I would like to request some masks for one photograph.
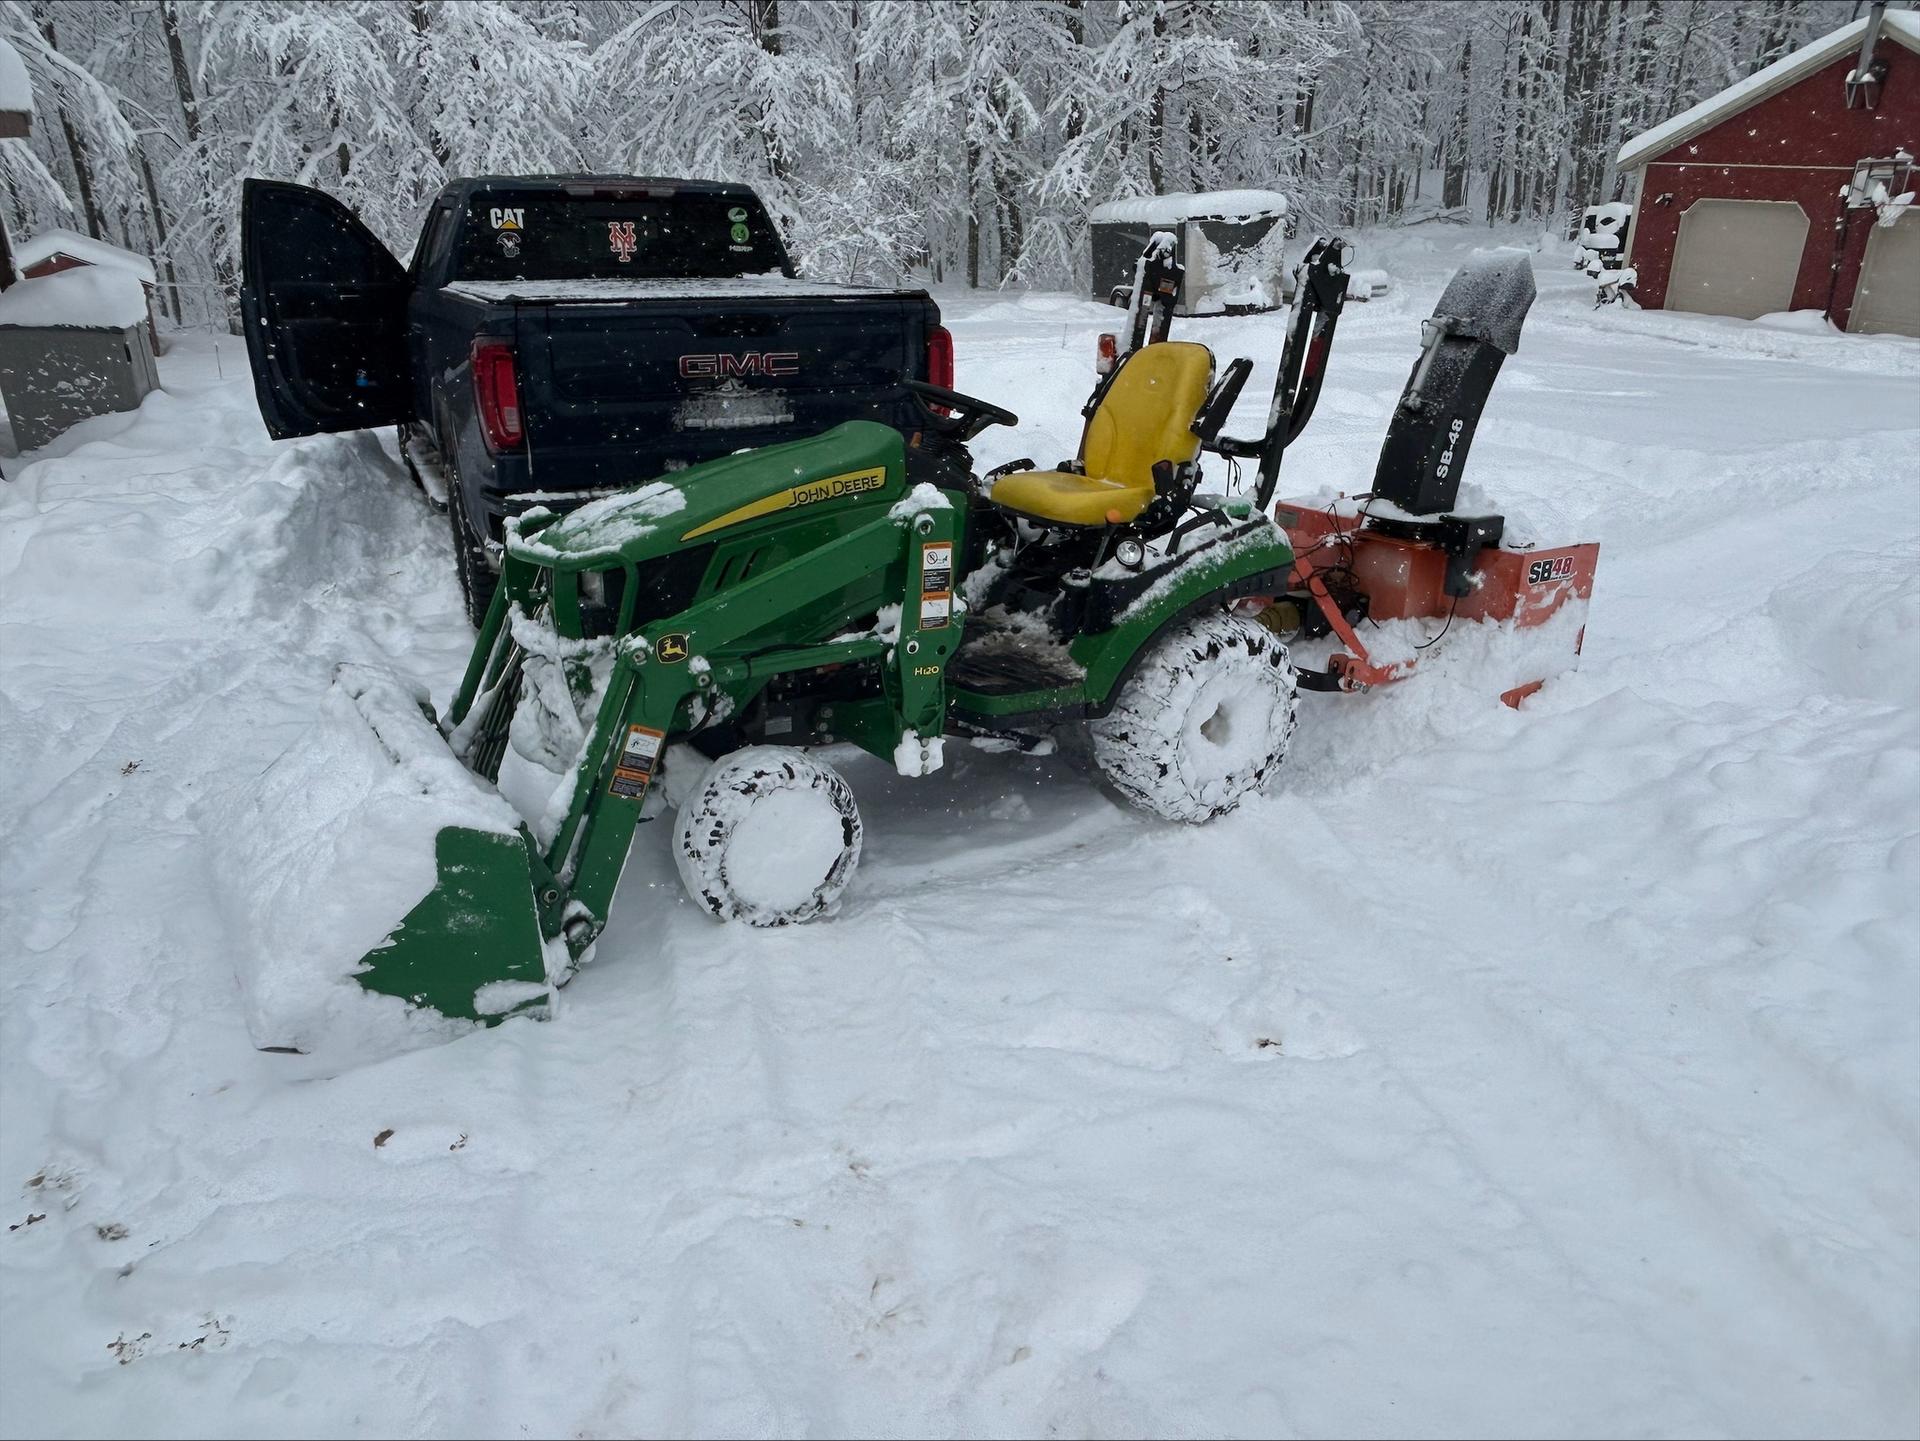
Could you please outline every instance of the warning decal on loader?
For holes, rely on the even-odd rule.
[[[639,798],[646,790],[665,738],[663,731],[638,725],[630,725],[609,789],[610,794],[626,798]]]
[[[949,541],[923,543],[921,560],[922,576],[918,628],[925,630],[945,627],[949,622],[952,608],[953,548]]]

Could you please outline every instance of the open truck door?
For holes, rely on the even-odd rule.
[[[340,202],[318,189],[249,178],[243,191],[241,309],[259,407],[270,433],[277,439],[403,423],[413,417],[405,326],[410,282],[400,263]]]

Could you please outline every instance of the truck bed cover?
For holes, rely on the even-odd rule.
[[[792,278],[778,274],[763,275],[713,278],[655,278],[501,281],[456,281],[444,287],[446,293],[488,303],[522,302],[535,303],[591,302],[608,303],[643,300],[734,299],[827,299],[924,296],[924,290],[858,286]]]

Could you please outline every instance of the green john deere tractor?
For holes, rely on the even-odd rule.
[[[437,833],[434,883],[354,972],[362,985],[453,1016],[489,1020],[543,1008],[603,931],[636,827],[677,803],[671,842],[687,891],[717,919],[777,926],[828,912],[853,876],[863,833],[851,789],[814,749],[849,742],[916,778],[940,768],[947,737],[1034,748],[1064,724],[1086,725],[1099,770],[1131,802],[1174,821],[1200,822],[1230,810],[1282,762],[1294,724],[1296,681],[1284,644],[1253,615],[1284,586],[1294,558],[1286,536],[1265,513],[1280,450],[1312,411],[1327,339],[1338,311],[1343,246],[1322,241],[1304,271],[1329,297],[1290,334],[1266,436],[1237,442],[1219,434],[1252,366],[1236,360],[1218,380],[1205,346],[1165,340],[1131,349],[1093,393],[1078,457],[1046,471],[1022,461],[975,478],[966,442],[1015,416],[979,399],[917,383],[927,426],[913,436],[870,421],[695,466],[559,517],[536,510],[509,524],[501,582],[447,717],[382,714],[381,687],[341,679],[396,763],[418,748],[394,738],[432,723],[463,768],[513,804],[517,827],[446,824]],[[1256,495],[1234,499],[1199,492],[1201,450],[1261,460]]]

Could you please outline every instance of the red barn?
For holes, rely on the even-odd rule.
[[[1920,13],[1874,10],[1625,144],[1618,159],[1622,170],[1638,171],[1638,199],[1628,244],[1639,299],[1646,306],[1751,318],[1788,309],[1823,312],[1844,330],[1920,335],[1920,206],[1894,203],[1920,180]],[[1872,61],[1862,66],[1863,46],[1871,41]]]

